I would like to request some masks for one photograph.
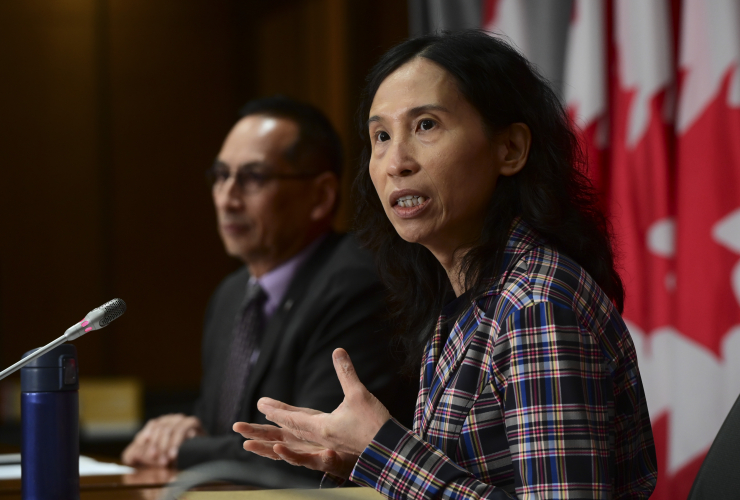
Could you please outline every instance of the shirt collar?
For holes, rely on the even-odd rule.
[[[516,216],[512,222],[507,243],[504,252],[501,271],[504,275],[510,269],[515,266],[520,257],[532,250],[532,248],[542,245],[544,242],[541,236],[525,221],[520,216]]]
[[[498,293],[503,285],[507,275],[517,264],[521,257],[536,247],[545,244],[543,238],[525,221],[520,216],[516,216],[511,223],[508,239],[505,247],[499,273],[491,279],[490,283],[487,287],[487,291],[478,299]]]
[[[264,291],[267,297],[263,307],[263,312],[267,320],[273,314],[282,301],[296,272],[306,260],[310,256],[326,237],[326,234],[319,237],[298,253],[277,267],[257,278],[250,278],[250,282],[256,281]]]

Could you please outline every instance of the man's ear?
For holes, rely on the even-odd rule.
[[[500,175],[511,176],[519,172],[526,164],[531,144],[531,132],[528,126],[523,123],[513,123],[500,133],[497,138],[499,151],[499,171]]]
[[[312,221],[319,221],[331,216],[333,213],[338,199],[339,181],[336,175],[332,172],[323,172],[313,179],[313,184],[315,196],[313,206],[310,215]]]

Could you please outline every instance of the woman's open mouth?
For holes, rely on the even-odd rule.
[[[401,207],[409,207],[418,206],[425,202],[427,198],[420,196],[407,195],[399,198],[396,204]]]
[[[406,195],[398,198],[396,202],[392,207],[395,213],[402,218],[409,218],[415,216],[425,209],[428,204],[429,204],[430,198],[417,195]]]

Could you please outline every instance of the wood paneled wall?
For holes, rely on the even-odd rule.
[[[382,52],[407,35],[406,3],[401,1],[299,0],[248,1],[228,0],[9,0],[0,2],[0,334],[0,365],[9,366],[25,351],[51,341],[92,308],[116,296],[129,303],[127,314],[108,328],[76,340],[83,375],[132,375],[142,378],[149,388],[191,387],[198,383],[201,322],[207,300],[217,283],[239,264],[225,256],[215,229],[215,219],[203,173],[210,164],[241,105],[251,98],[281,93],[316,104],[329,115],[347,145],[348,171],[353,166],[359,150],[353,115],[365,73]],[[346,229],[351,209],[346,192],[336,225]]]

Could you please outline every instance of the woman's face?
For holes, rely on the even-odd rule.
[[[370,175],[387,215],[400,236],[407,241],[423,244],[441,261],[450,258],[455,249],[473,244],[480,234],[488,204],[500,173],[500,165],[507,155],[505,143],[487,133],[481,116],[459,91],[453,77],[440,66],[424,58],[419,57],[407,63],[388,76],[378,88],[370,109],[369,130],[371,144]]]

